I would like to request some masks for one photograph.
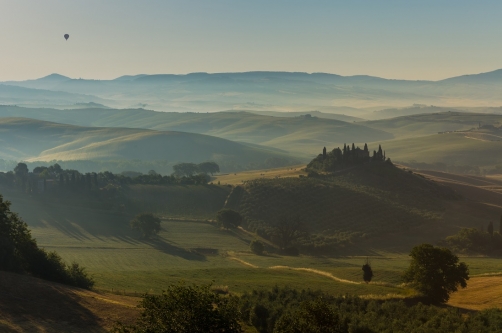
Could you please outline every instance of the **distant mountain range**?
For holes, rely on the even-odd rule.
[[[167,74],[122,76],[112,80],[73,79],[58,74],[54,74],[35,80],[3,82],[0,86],[0,104],[66,106],[77,103],[99,103],[107,106],[124,108],[143,107],[160,111],[188,111],[209,112],[225,110],[286,111],[302,112],[312,110],[335,113],[342,113],[354,117],[364,117],[368,112],[368,107],[401,107],[413,104],[420,104],[446,106],[502,106],[502,69],[491,72],[460,76],[439,81],[422,81],[394,80],[362,75],[352,76],[344,76],[322,73],[272,72],[218,73],[192,73],[184,75]],[[13,86],[25,88],[27,90],[13,90]]]

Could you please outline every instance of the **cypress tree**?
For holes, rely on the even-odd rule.
[[[364,146],[364,151],[367,152],[368,152],[368,147],[366,142]]]
[[[494,226],[493,227],[493,222],[489,222],[487,229],[487,232],[491,235],[489,236],[493,236]]]
[[[323,150],[323,158],[326,158],[326,154],[327,156],[326,151],[326,147],[324,147]]]
[[[366,262],[362,267],[363,273],[363,280],[367,283],[371,282],[373,276],[373,272],[370,264],[368,259],[367,257]]]

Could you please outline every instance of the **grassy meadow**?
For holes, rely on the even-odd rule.
[[[56,250],[67,262],[76,261],[81,263],[96,280],[96,289],[129,294],[140,294],[146,292],[157,293],[170,284],[182,281],[189,283],[205,284],[211,282],[216,286],[228,287],[230,291],[238,294],[255,289],[269,289],[276,285],[285,285],[300,289],[320,289],[333,294],[352,294],[370,297],[402,297],[412,295],[412,291],[401,286],[400,274],[406,269],[409,259],[406,253],[397,253],[374,250],[371,256],[347,256],[327,257],[305,256],[292,257],[273,254],[260,256],[254,254],[249,251],[249,242],[254,238],[242,230],[232,231],[223,230],[209,223],[168,220],[162,222],[162,229],[157,238],[147,241],[138,239],[132,235],[106,236],[91,233],[81,230],[79,235],[70,235],[62,230],[49,226],[30,227],[40,245],[48,250]],[[497,258],[465,257],[461,259],[468,263],[472,275],[501,273],[502,268]],[[361,268],[367,257],[371,263],[375,274],[372,284],[363,284]],[[79,227],[68,222],[74,229]]]

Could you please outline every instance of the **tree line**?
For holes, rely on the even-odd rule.
[[[108,171],[83,173],[73,169],[64,169],[57,163],[48,167],[44,166],[37,166],[31,172],[28,168],[27,164],[21,162],[16,165],[13,171],[5,172],[0,172],[0,185],[11,187],[29,193],[45,192],[49,190],[63,189],[82,190],[90,190],[102,188],[111,185],[147,184],[150,185],[173,185],[177,184],[190,185],[203,185],[208,183],[210,179],[210,175],[219,172],[219,165],[213,162],[206,162],[198,164],[188,163],[181,163],[173,166],[174,172],[170,175],[162,175],[151,169],[146,175],[138,172],[124,172],[117,174]]]
[[[499,230],[494,232],[494,224],[491,220],[487,226],[486,231],[473,228],[461,228],[457,234],[448,237],[440,243],[450,248],[456,252],[463,253],[474,253],[488,255],[496,255],[500,256],[502,253],[502,216],[501,214],[499,225]]]
[[[357,146],[357,148],[353,142],[351,146],[344,143],[343,150],[338,147],[328,152],[324,146],[323,151],[307,165],[307,169],[321,171],[330,172],[357,165],[369,162],[382,162],[387,160],[385,152],[379,144],[378,150],[373,150],[371,155],[367,144],[365,143],[363,149]]]

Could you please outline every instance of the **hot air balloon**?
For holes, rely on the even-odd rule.
[[[67,41],[69,37],[69,34],[65,34],[64,37]]]

